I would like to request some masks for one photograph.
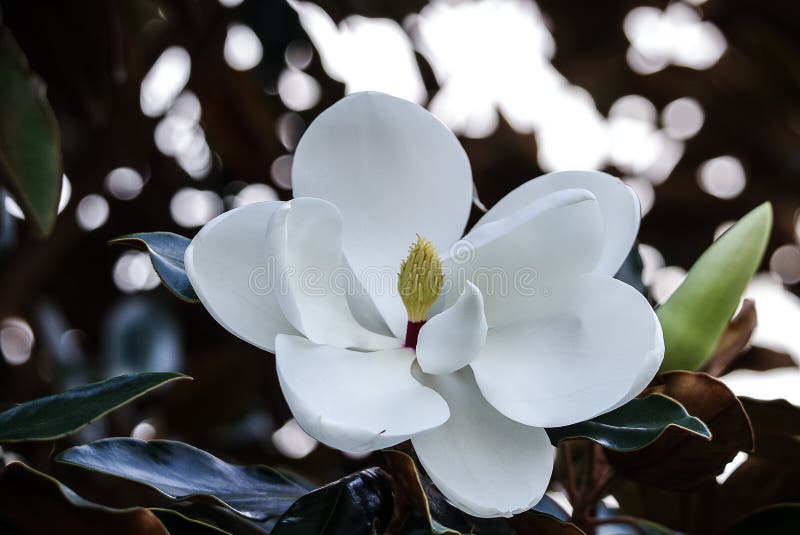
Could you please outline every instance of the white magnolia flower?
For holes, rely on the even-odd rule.
[[[468,158],[452,132],[418,105],[377,93],[350,94],[321,115],[310,126],[297,147],[293,165],[294,201],[254,203],[228,212],[209,222],[196,236],[184,255],[187,272],[200,300],[219,323],[244,340],[275,354],[280,385],[295,418],[306,432],[331,447],[366,452],[410,439],[422,465],[443,494],[462,510],[481,517],[509,515],[531,508],[545,493],[552,471],[554,452],[544,428],[577,423],[608,411],[634,398],[657,372],[664,350],[661,328],[651,307],[636,290],[613,278],[633,244],[641,216],[635,194],[619,180],[600,172],[576,171],[551,173],[521,185],[490,209],[461,241],[471,206],[472,179]],[[412,286],[411,294],[397,292],[398,271],[418,233],[433,244],[420,239],[404,267],[403,284]],[[432,247],[441,252],[445,280],[437,303],[427,310],[438,293],[437,256]],[[415,345],[413,338],[421,323],[409,323],[409,313],[424,321]],[[414,285],[414,273],[434,287]]]

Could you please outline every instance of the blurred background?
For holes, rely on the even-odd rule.
[[[165,437],[183,440],[231,461],[284,466],[322,483],[375,461],[346,455],[317,444],[296,426],[279,392],[272,357],[226,333],[200,306],[181,302],[161,287],[145,253],[106,244],[109,239],[132,232],[165,230],[191,237],[204,223],[226,210],[256,201],[291,198],[291,154],[304,130],[316,115],[350,91],[379,90],[425,105],[459,135],[471,160],[477,193],[471,221],[514,187],[546,171],[577,168],[603,169],[622,178],[638,193],[644,214],[639,249],[644,261],[644,279],[656,302],[664,302],[702,251],[735,220],[766,199],[775,208],[775,226],[762,268],[748,293],[755,298],[759,321],[753,343],[800,358],[800,97],[800,3],[792,1],[494,0],[315,0],[151,0],[50,2],[2,1],[3,20],[45,85],[61,129],[65,175],[58,219],[51,237],[38,238],[11,197],[0,197],[0,408],[84,383],[135,371],[182,371],[196,380],[164,388],[88,427],[73,440],[82,442],[106,436]],[[727,376],[739,393],[759,397],[786,397],[800,406],[800,373],[784,368],[760,374],[743,370]],[[22,458],[33,464],[49,462],[41,445],[5,450],[4,461]]]

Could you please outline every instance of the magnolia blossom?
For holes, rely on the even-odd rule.
[[[287,202],[261,202],[232,210],[212,220],[195,236],[185,255],[186,270],[201,301],[219,323],[238,337],[276,355],[279,382],[293,415],[304,431],[329,446],[350,451],[370,451],[410,440],[424,469],[447,499],[466,512],[481,517],[512,515],[539,502],[549,483],[555,454],[544,428],[578,423],[616,408],[639,394],[657,372],[664,353],[662,331],[651,306],[635,289],[613,278],[634,243],[641,216],[637,198],[620,180],[598,171],[555,172],[524,183],[497,203],[462,237],[470,211],[473,185],[469,162],[457,139],[442,123],[418,105],[378,93],[359,93],[348,96],[320,115],[310,126],[297,147],[292,172],[295,198]]]

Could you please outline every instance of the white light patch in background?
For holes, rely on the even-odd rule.
[[[227,32],[223,50],[224,59],[231,68],[238,71],[247,71],[259,64],[263,56],[263,47],[261,42],[253,30],[247,25],[236,23],[229,26]]]
[[[642,259],[643,264],[642,277],[642,282],[647,286],[652,285],[655,279],[655,276],[659,269],[665,266],[665,260],[662,254],[654,247],[646,244],[640,243],[638,247],[638,251]]]
[[[612,105],[609,112],[608,129],[610,140],[610,160],[618,168],[624,172],[638,175],[646,178],[654,184],[660,184],[669,176],[683,154],[683,144],[670,138],[662,131],[656,128],[657,111],[654,105],[645,97],[638,95],[628,95],[620,98]]]
[[[10,317],[2,320],[0,324],[0,349],[6,362],[11,365],[21,365],[27,362],[30,358],[35,340],[33,332],[29,324],[21,318],[15,317]]]
[[[722,473],[716,476],[716,480],[718,484],[723,484],[750,456],[746,453],[740,451],[725,467]]]
[[[706,193],[722,199],[731,199],[736,197],[744,190],[746,183],[746,178],[744,169],[740,161],[736,158],[732,156],[721,156],[702,163],[698,171],[698,181],[700,186]]]
[[[174,194],[170,202],[170,212],[174,221],[181,226],[188,228],[192,228],[202,226],[216,216],[222,213],[224,209],[224,205],[222,200],[219,195],[211,191],[197,189],[187,187],[179,190]]]
[[[288,66],[294,69],[303,70],[309,66],[313,58],[313,49],[310,43],[305,40],[299,39],[289,43],[284,53],[284,58],[287,65]]]
[[[704,113],[698,101],[689,97],[683,97],[669,103],[662,111],[662,122],[664,126],[664,130],[671,138],[682,140],[688,139],[696,135],[702,127],[704,120]]]
[[[233,199],[232,207],[235,208],[258,202],[279,200],[277,193],[273,188],[268,185],[261,183],[254,183],[243,188]]]
[[[345,93],[363,91],[380,91],[421,104],[427,96],[414,55],[410,38],[397,23],[389,19],[369,18],[356,15],[348,16],[337,26],[322,8],[313,3],[290,0],[289,4],[297,11],[301,24],[318,52],[324,69],[329,76],[345,84]]]
[[[792,244],[787,244],[776,249],[773,253],[770,259],[770,270],[772,274],[776,279],[784,284],[791,285],[800,282],[800,248]]]
[[[132,293],[140,291],[152,289],[159,285],[160,280],[155,272],[153,268],[148,254],[140,251],[125,251],[118,259],[113,268],[112,277],[116,286],[122,291],[126,293]]]
[[[717,226],[714,232],[713,238],[715,242],[720,236],[721,236],[729,229],[735,224],[735,221],[726,221]]]
[[[141,84],[140,97],[140,105],[143,113],[148,116],[155,117],[162,115],[172,104],[175,99],[184,88],[189,79],[191,70],[191,57],[183,47],[173,46],[166,49],[158,58],[144,78]]]
[[[105,178],[105,188],[116,198],[122,200],[131,200],[137,197],[141,192],[144,185],[144,181],[140,173],[134,169],[127,167],[119,167],[108,173]]]
[[[71,198],[72,188],[71,183],[66,175],[62,175],[62,187],[58,205],[57,212],[59,214],[65,209],[69,202]]]
[[[90,231],[99,228],[107,221],[109,214],[109,205],[105,198],[97,194],[90,194],[79,201],[76,211],[76,216],[78,224],[84,231]]]
[[[628,13],[623,24],[623,29],[631,44],[627,54],[628,64],[634,71],[645,75],[660,71],[671,64],[688,67],[698,70],[708,69],[718,61],[727,48],[727,42],[720,30],[712,22],[702,21],[697,10],[683,3],[677,2],[671,4],[663,11],[657,8],[644,6],[635,8]]]
[[[154,132],[154,140],[160,152],[168,156],[174,157],[183,170],[192,178],[201,179],[208,175],[211,169],[212,162],[211,151],[206,141],[205,134],[199,123],[201,116],[201,105],[195,94],[190,91],[184,91],[175,101],[165,116],[157,125]]]
[[[746,290],[744,297],[755,300],[758,322],[751,341],[755,345],[766,347],[773,350],[787,352],[800,364],[800,329],[796,329],[800,322],[800,298],[784,288],[782,284],[774,279],[770,274],[762,273],[755,277]],[[800,383],[797,383],[798,396],[800,400]]]
[[[69,202],[72,192],[71,183],[65,173],[62,177],[62,185],[57,212],[59,214],[65,209]],[[9,195],[5,195],[4,207],[7,212],[16,219],[25,220],[25,217],[21,209],[15,200]]]
[[[281,142],[287,150],[292,151],[296,148],[296,146],[306,127],[305,123],[299,114],[292,112],[287,112],[280,116],[276,124],[276,132]]]
[[[151,440],[157,438],[157,430],[153,422],[148,419],[140,422],[134,427],[130,434],[131,438],[142,440]]]
[[[273,433],[272,437],[272,441],[277,450],[285,456],[292,459],[300,459],[310,454],[316,447],[318,443],[314,438],[306,434],[300,427],[294,419],[290,419],[280,428]]]
[[[236,7],[237,6],[241,4],[244,0],[219,0],[220,4],[225,7],[230,8]]]
[[[291,172],[293,157],[287,154],[278,157],[272,162],[270,170],[271,176],[276,185],[287,190],[292,188]]]
[[[658,304],[664,304],[674,292],[682,283],[686,277],[687,273],[684,269],[678,266],[668,266],[657,269],[653,274],[650,288],[651,294]]]
[[[644,216],[652,209],[655,199],[655,192],[652,183],[647,179],[639,177],[625,178],[624,182],[633,189],[639,199],[642,217]]]
[[[321,89],[317,81],[311,76],[301,71],[289,68],[283,70],[279,76],[278,81],[278,92],[282,101],[287,108],[297,111],[301,111],[309,109],[315,106],[319,101],[321,94]]]

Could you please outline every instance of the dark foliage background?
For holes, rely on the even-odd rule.
[[[162,287],[129,293],[119,290],[112,273],[124,249],[106,245],[108,239],[131,232],[165,230],[191,236],[198,229],[179,226],[170,214],[173,195],[182,188],[208,189],[229,202],[246,184],[268,183],[282,200],[291,198],[274,160],[292,151],[278,133],[281,118],[305,125],[344,94],[344,86],[327,75],[316,50],[306,71],[322,89],[316,105],[300,112],[287,109],[276,89],[278,77],[286,67],[286,46],[309,41],[292,7],[280,0],[248,0],[230,9],[213,0],[55,1],[2,1],[3,18],[35,70],[44,80],[61,128],[65,172],[71,183],[71,200],[59,216],[52,236],[39,239],[25,223],[4,214],[0,236],[0,318],[20,318],[31,326],[34,340],[29,358],[20,364],[0,359],[0,407],[113,375],[115,371],[175,368],[194,377],[194,382],[172,385],[88,428],[74,440],[79,442],[103,436],[154,436],[181,439],[229,460],[288,467],[320,483],[373,464],[374,459],[353,459],[319,445],[302,459],[292,459],[275,447],[272,436],[291,416],[279,391],[271,356],[236,339],[218,326],[202,307],[178,301]],[[666,181],[655,187],[655,203],[642,222],[641,241],[658,249],[670,265],[687,268],[712,240],[716,228],[767,199],[773,201],[776,222],[763,269],[768,270],[773,250],[796,241],[797,210],[800,206],[800,4],[791,1],[711,0],[695,8],[724,33],[728,48],[717,63],[706,71],[674,66],[646,76],[633,71],[625,59],[629,43],[622,29],[626,14],[642,4],[665,8],[668,2],[628,0],[602,2],[539,0],[538,4],[557,45],[552,64],[571,83],[589,90],[603,116],[622,95],[642,94],[660,110],[677,97],[696,98],[706,115],[702,130],[686,142],[685,153]],[[200,123],[211,154],[207,175],[198,181],[156,146],[153,134],[162,118],[143,115],[139,97],[143,78],[164,49],[177,44],[191,56],[191,74],[185,88],[195,94],[202,108]],[[497,130],[485,139],[464,139],[481,199],[488,207],[523,181],[539,174],[536,136],[516,133],[501,117]],[[724,153],[738,157],[746,172],[746,188],[733,199],[720,199],[703,191],[696,180],[700,164]],[[425,1],[322,0],[318,2],[337,22],[355,13],[400,21],[425,5]],[[263,45],[263,59],[254,69],[242,73],[229,67],[222,53],[228,28],[235,21],[251,26]],[[147,180],[139,195],[129,201],[116,198],[107,189],[106,174],[118,167],[133,167]],[[87,232],[76,223],[77,203],[91,193],[105,196],[111,209],[106,223]],[[6,457],[20,456],[33,465],[48,468],[50,447],[32,445],[15,448]],[[415,54],[429,97],[440,90],[430,65],[420,53]],[[782,273],[800,273],[800,260],[790,258]],[[19,333],[9,331],[7,344],[18,343]]]

